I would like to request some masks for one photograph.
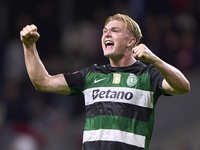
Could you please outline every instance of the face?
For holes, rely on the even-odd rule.
[[[124,23],[122,23],[116,20],[112,20],[114,21],[111,21],[104,27],[103,32],[102,39],[101,39],[103,51],[104,52],[104,56],[108,57],[112,59],[116,59],[120,57],[123,57],[127,52],[127,48],[130,47],[130,42],[133,38],[131,35],[129,30],[125,28],[125,27]]]

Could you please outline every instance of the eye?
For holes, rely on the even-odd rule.
[[[112,32],[118,33],[119,31],[119,29],[112,29]]]
[[[104,33],[106,33],[108,31],[104,29],[103,32]]]

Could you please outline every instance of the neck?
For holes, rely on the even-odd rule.
[[[113,67],[126,67],[131,65],[135,63],[136,61],[136,59],[132,56],[128,57],[129,58],[126,57],[122,57],[124,58],[113,60],[115,59],[109,58],[110,62],[110,65]]]

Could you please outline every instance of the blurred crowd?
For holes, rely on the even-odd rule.
[[[165,61],[173,65],[186,74],[196,68],[200,67],[200,32],[199,28],[200,24],[200,0],[151,0],[94,0],[50,0],[52,1],[45,0],[7,1],[1,0],[0,5],[0,72],[0,150],[64,150],[68,149],[75,150],[81,149],[82,132],[84,124],[84,101],[82,96],[66,96],[54,94],[37,92],[32,85],[28,77],[25,66],[22,46],[19,34],[21,29],[28,24],[35,24],[38,28],[40,38],[37,42],[37,48],[40,56],[49,74],[54,74],[68,72],[72,72],[86,67],[95,63],[99,65],[108,63],[108,59],[103,56],[100,39],[106,18],[119,12],[130,16],[140,25],[143,35],[142,42],[157,55]],[[180,147],[175,150],[191,150],[188,148],[182,148]]]

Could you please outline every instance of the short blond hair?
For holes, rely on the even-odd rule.
[[[128,16],[123,14],[118,13],[113,16],[109,16],[106,20],[105,22],[105,26],[111,21],[116,20],[124,23],[126,28],[128,29],[133,36],[134,37],[136,38],[136,43],[133,45],[135,46],[137,45],[142,37],[142,35],[141,30],[139,26],[133,19]]]

